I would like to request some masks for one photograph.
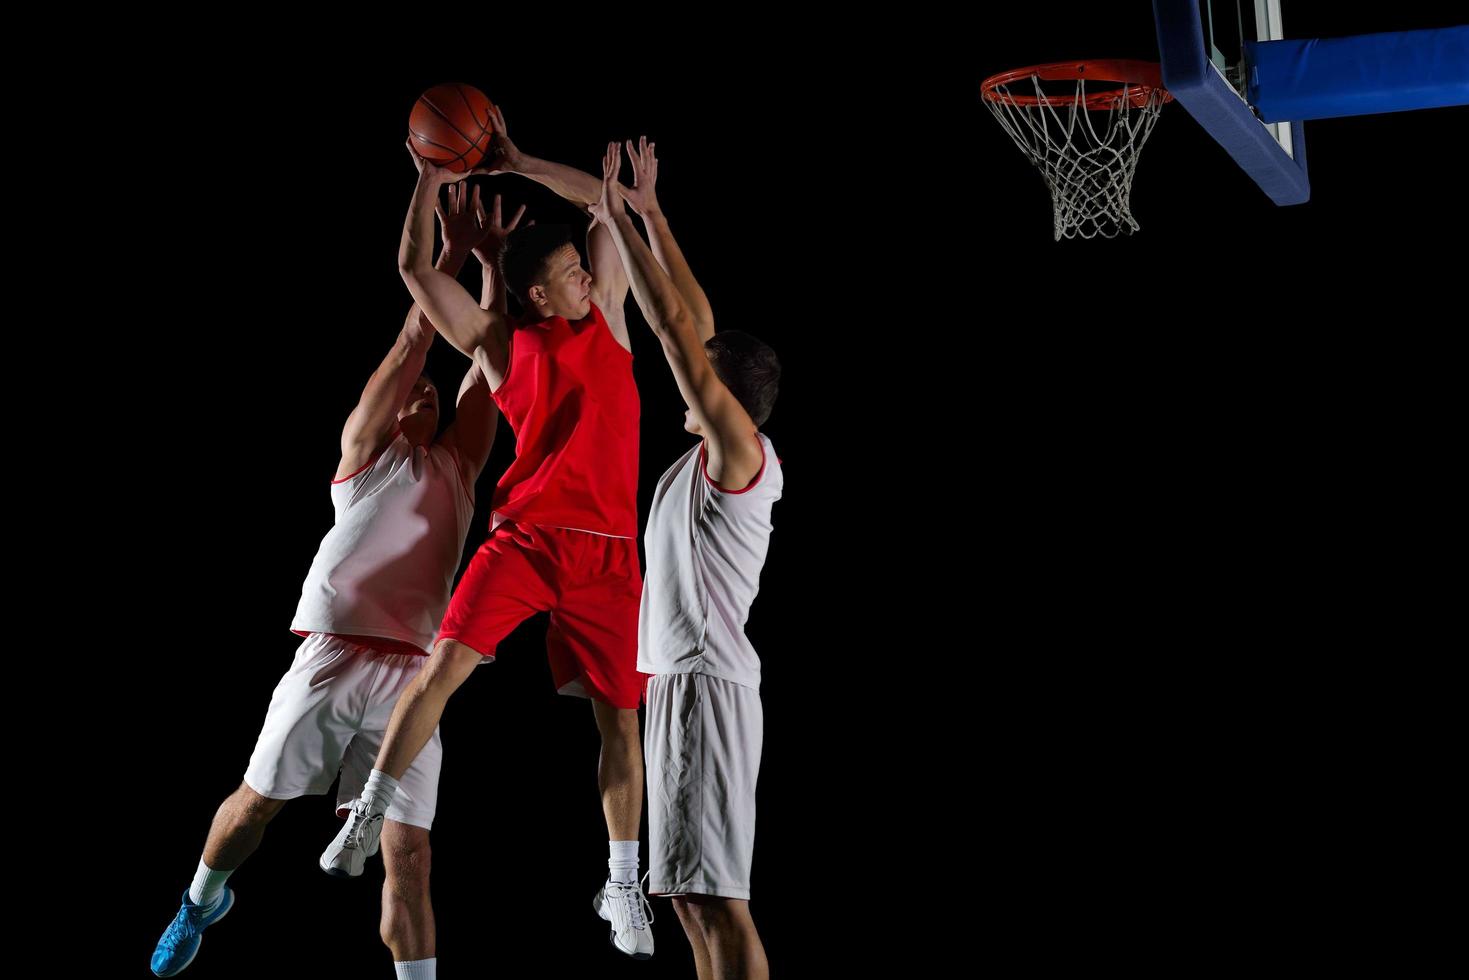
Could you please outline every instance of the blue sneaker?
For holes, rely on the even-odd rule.
[[[213,907],[204,907],[191,903],[187,889],[184,894],[181,908],[160,939],[151,960],[151,969],[158,977],[171,977],[185,969],[196,955],[201,942],[201,931],[225,916],[235,902],[232,890],[227,887]]]

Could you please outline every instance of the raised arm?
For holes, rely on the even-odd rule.
[[[467,486],[473,487],[490,453],[496,433],[498,412],[491,396],[491,389],[481,365],[485,357],[477,351],[470,369],[463,378],[456,400],[456,418],[440,438],[440,444],[457,451]],[[502,204],[500,195],[495,195],[490,214],[486,216],[477,187],[471,204],[480,230],[480,240],[473,250],[482,267],[482,308],[505,312],[505,292],[498,273],[498,258],[506,237],[519,223],[526,209],[523,204],[506,225],[502,220]]]
[[[508,359],[508,324],[503,313],[482,308],[477,300],[452,277],[433,267],[431,260],[432,215],[437,203],[439,188],[469,176],[438,167],[422,158],[409,141],[408,148],[420,173],[405,220],[399,254],[399,270],[407,287],[434,327],[456,348],[479,362],[493,390],[502,382]],[[469,173],[489,173],[487,169]]]
[[[482,284],[480,305],[482,309],[495,311],[502,315],[506,313],[506,292],[499,270],[499,259],[509,233],[515,229],[524,215],[527,206],[521,204],[507,225],[502,221],[502,202],[499,193],[494,196],[491,214],[486,215],[480,196],[480,189],[476,186],[473,197],[472,208],[478,220],[481,231],[480,241],[472,250],[481,265]]]
[[[723,487],[745,487],[758,473],[764,457],[754,422],[713,370],[687,304],[636,230],[617,190],[621,149],[617,143],[609,143],[604,161],[604,183],[600,199],[592,208],[593,216],[607,229],[622,259],[634,297],[660,342],[682,396],[707,443],[709,476]]]
[[[491,145],[492,172],[519,174],[547,187],[564,199],[585,210],[600,198],[602,182],[593,175],[568,166],[540,159],[522,152],[509,138],[504,118],[498,107],[490,107],[495,130]],[[631,349],[623,309],[629,287],[623,268],[606,228],[594,222],[588,230],[587,249],[590,271],[593,277],[592,300],[602,311],[614,335],[625,349]]]
[[[631,140],[625,143],[634,181],[632,188],[618,182],[614,187],[644,222],[653,254],[680,294],[693,319],[701,342],[706,342],[715,332],[713,314],[706,295],[693,275],[660,207],[655,190],[658,171],[658,162],[655,155],[656,143],[650,143],[644,135],[635,148]]]
[[[436,332],[414,302],[393,346],[371,377],[343,428],[338,477],[357,471],[385,446],[395,427],[399,412],[420,378]],[[463,185],[450,186],[448,210],[438,210],[442,247],[436,270],[450,279],[456,276],[469,256],[484,239],[478,218],[466,208],[458,191]],[[437,395],[426,383],[423,397],[436,399]]]
[[[600,198],[602,180],[592,174],[523,153],[509,137],[504,117],[498,107],[491,106],[490,113],[495,132],[492,136],[490,149],[491,173],[512,173],[524,176],[547,187],[561,197],[575,204],[584,211]]]

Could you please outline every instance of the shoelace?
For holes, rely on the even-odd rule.
[[[164,946],[171,952],[176,950],[179,944],[187,938],[192,932],[191,923],[188,916],[187,911],[181,910],[169,927],[160,941],[160,945]]]
[[[643,906],[646,910],[647,914],[647,922],[650,926],[654,921],[652,913],[652,908],[646,896],[646,891],[642,884],[651,876],[651,869],[649,869],[639,881],[639,891]]]
[[[651,906],[643,892],[640,883],[627,883],[612,881],[609,887],[615,890],[617,898],[625,902],[633,929],[642,929],[654,923]],[[646,880],[651,870],[642,879]]]
[[[206,909],[196,905],[192,911],[187,907],[182,907],[161,940],[161,944],[167,946],[171,951],[176,949],[181,942],[197,933],[194,916],[197,915],[201,918],[213,910],[213,906]]]
[[[367,808],[364,803],[359,811],[357,806],[352,807],[352,815],[349,819],[349,826],[343,842],[343,849],[358,849],[361,845],[361,835],[365,827],[369,825],[374,818],[369,817]]]

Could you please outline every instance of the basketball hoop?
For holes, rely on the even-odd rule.
[[[1000,123],[1032,163],[1039,168],[1051,192],[1054,210],[1054,237],[1113,237],[1139,229],[1129,209],[1130,190],[1140,151],[1157,120],[1163,104],[1172,98],[1163,87],[1158,63],[1126,60],[1101,60],[1032,66],[996,74],[982,82],[981,96]],[[1101,83],[1110,87],[1088,90],[1088,82]]]

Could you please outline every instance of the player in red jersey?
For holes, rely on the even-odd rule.
[[[643,791],[643,766],[637,714],[646,678],[635,669],[641,580],[636,541],[639,404],[623,307],[629,285],[608,230],[595,225],[587,237],[591,271],[584,269],[566,230],[543,225],[521,228],[508,238],[499,262],[507,289],[519,297],[524,313],[515,319],[484,308],[454,279],[435,270],[430,261],[433,206],[441,186],[466,178],[424,161],[409,144],[420,177],[404,225],[399,264],[404,281],[436,329],[479,366],[516,437],[516,458],[501,479],[494,498],[491,534],[475,555],[451,598],[434,653],[415,682],[399,700],[372,775],[341,832],[322,856],[323,865],[356,875],[377,846],[377,836],[399,778],[436,727],[448,698],[479,663],[493,661],[498,642],[530,615],[549,610],[548,655],[558,692],[590,697],[602,741],[598,777],[609,836],[609,876],[593,902],[599,914],[612,923],[612,942],[619,950],[642,960],[654,951],[646,901],[638,881],[638,837]],[[584,208],[601,197],[601,179],[524,154],[510,142],[497,109],[494,172],[521,172]]]

